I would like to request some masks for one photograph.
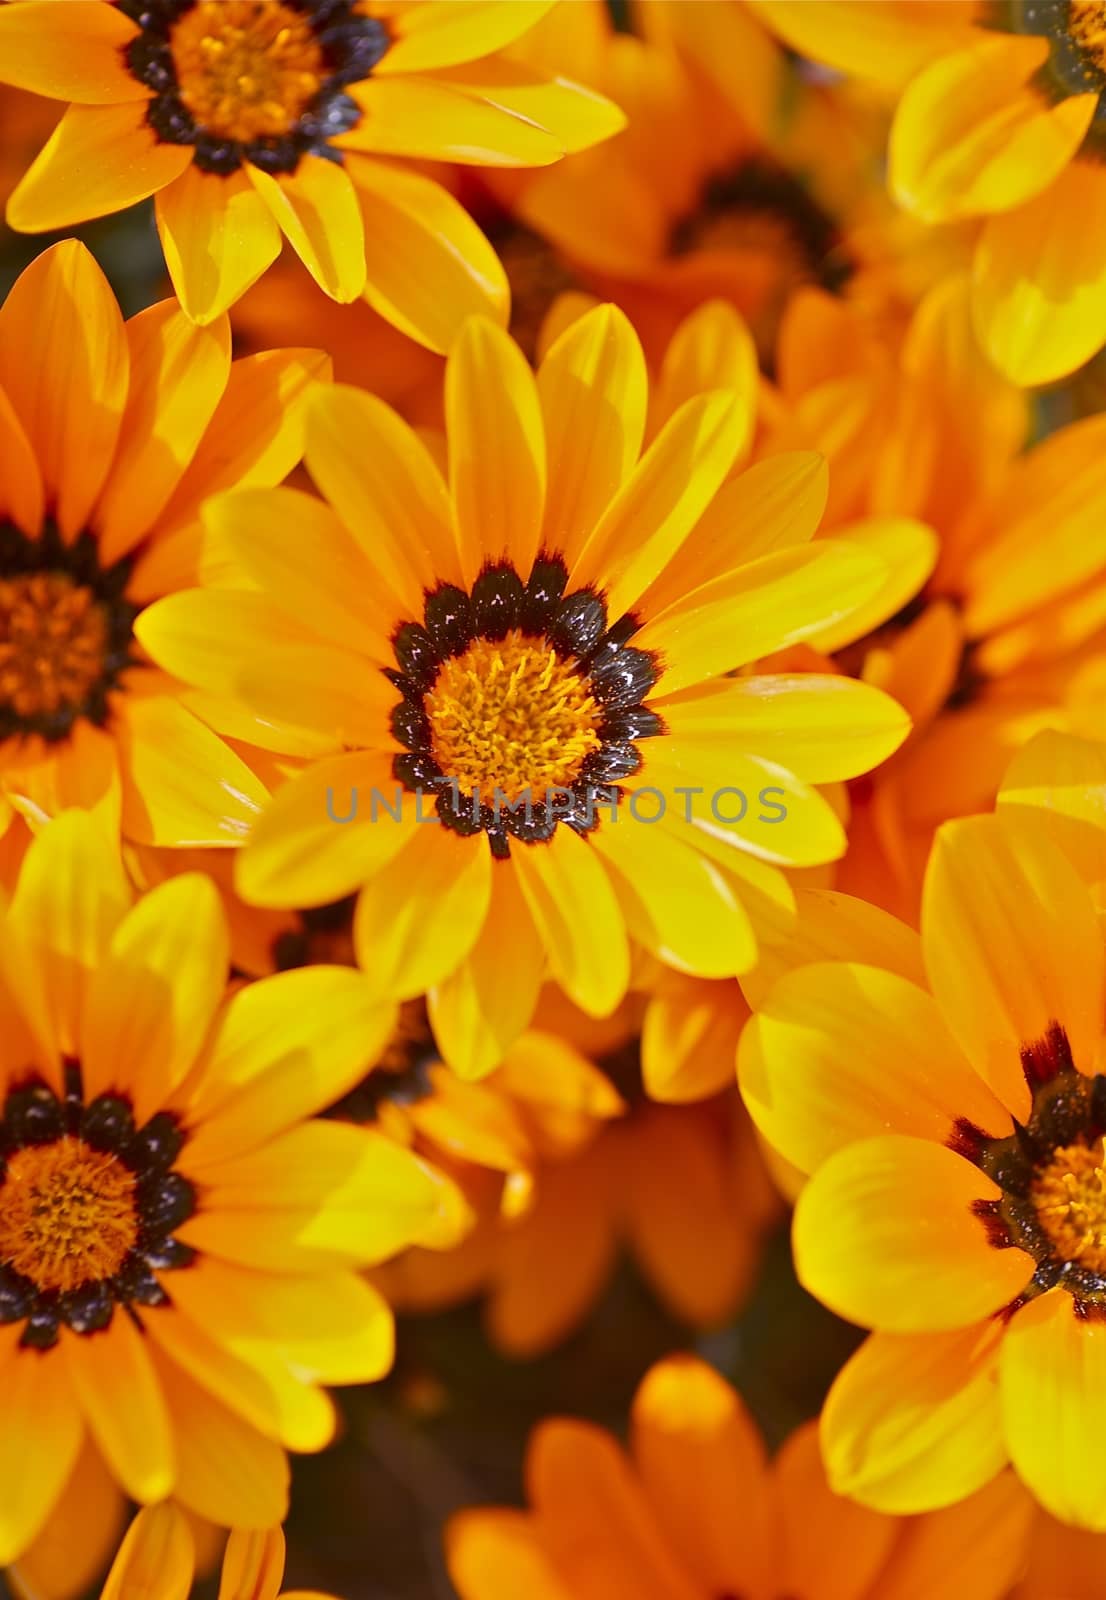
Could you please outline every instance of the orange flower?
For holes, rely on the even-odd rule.
[[[1009,1474],[959,1507],[924,1517],[898,1518],[871,1512],[831,1492],[819,1459],[816,1426],[810,1423],[793,1433],[772,1463],[741,1399],[713,1369],[691,1356],[673,1356],[652,1367],[634,1397],[628,1449],[590,1423],[555,1418],[541,1423],[531,1437],[526,1467],[529,1510],[490,1508],[460,1512],[446,1527],[446,1552],[451,1575],[463,1600],[500,1600],[505,1594],[535,1600],[730,1600],[774,1600],[785,1595],[800,1600],[1000,1600],[1023,1565],[1029,1501]]]

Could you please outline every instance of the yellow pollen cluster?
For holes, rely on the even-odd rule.
[[[0,705],[23,717],[52,713],[63,707],[80,707],[103,674],[109,624],[103,609],[91,591],[75,583],[65,573],[37,573],[0,580]]]
[[[1106,1176],[1102,1140],[1092,1144],[1078,1143],[1057,1149],[1046,1167],[1037,1174],[1030,1188],[1030,1196],[1042,1228],[1053,1245],[1058,1257],[1096,1271],[1106,1271]]]
[[[305,15],[278,0],[201,0],[172,26],[170,40],[181,100],[201,128],[218,137],[243,142],[290,132],[327,76],[324,55]]]
[[[513,630],[501,641],[478,638],[460,655],[445,660],[424,703],[432,734],[432,752],[444,776],[456,781],[464,798],[477,789],[484,804],[494,804],[497,795],[511,802],[528,795],[534,805],[542,803],[550,787],[573,785],[588,754],[600,748],[601,710],[575,666],[544,639]]]
[[[69,1292],[88,1283],[106,1280],[118,1272],[139,1236],[135,1200],[135,1174],[113,1155],[95,1150],[76,1137],[66,1136],[51,1143],[20,1148],[8,1159],[0,1192],[0,1261],[45,1291]]]
[[[1106,0],[1069,0],[1067,26],[1069,35],[1084,55],[1100,70],[1106,71]]]

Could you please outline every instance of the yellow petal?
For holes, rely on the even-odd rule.
[[[967,1118],[997,1138],[1007,1135],[1010,1122],[1000,1102],[981,1083],[957,1049],[929,995],[897,975],[851,961],[821,962],[799,967],[774,984],[741,1038],[738,1069],[745,1103],[762,1134],[790,1162],[804,1172],[812,1171],[835,1151],[855,1141],[891,1131],[944,1142],[951,1137],[958,1118]]]
[[[1020,1309],[1012,1319],[1002,1343],[1000,1368],[1002,1405],[1007,1444],[1017,1472],[1043,1506],[1062,1521],[1106,1533],[1106,1482],[1096,1467],[1097,1441],[1106,1422],[1106,1330],[1096,1317],[1077,1317],[1074,1299],[1063,1289],[1053,1289]]]
[[[217,1524],[229,1523],[236,1528],[267,1528],[287,1514],[289,1474],[287,1459],[281,1447],[241,1418],[154,1346],[151,1352],[169,1410],[174,1432],[177,1472],[173,1497],[196,1515]]]
[[[646,622],[634,641],[635,647],[659,650],[666,664],[658,690],[666,695],[803,640],[828,624],[847,618],[880,588],[884,575],[883,565],[867,552],[848,544],[822,539],[809,546],[781,550],[747,563],[725,576],[705,583]]]
[[[429,450],[415,431],[379,398],[344,384],[317,388],[308,412],[305,460],[310,474],[376,572],[385,597],[405,607],[411,619],[420,616],[426,592],[443,582],[461,582],[461,572],[450,522],[450,505],[444,481]],[[389,634],[398,618],[391,618]]]
[[[275,216],[242,170],[229,174],[207,173],[193,163],[156,195],[155,207],[156,222],[169,273],[185,314],[198,324],[207,324],[219,317],[251,287],[279,255],[283,239]]]
[[[129,837],[145,843],[163,845],[236,845],[242,842],[266,802],[266,791],[251,769],[215,734],[186,709],[164,695],[128,696],[120,710],[119,740],[124,783],[123,824]]]
[[[835,1491],[892,1514],[910,1514],[957,1502],[989,1482],[1005,1465],[1007,1454],[1002,1432],[997,1370],[1002,1325],[995,1322],[942,1333],[873,1333],[841,1370],[827,1398],[820,1427],[827,1472]]]
[[[353,892],[398,852],[414,828],[424,825],[416,819],[415,797],[403,790],[391,776],[391,761],[368,751],[321,761],[279,789],[253,830],[249,845],[236,862],[236,884],[248,903],[281,907],[322,905]]]
[[[345,170],[333,161],[305,153],[294,172],[275,178],[246,162],[246,174],[310,273],[325,293],[343,304],[356,299],[365,284],[364,232],[356,194]]]
[[[44,147],[9,197],[6,213],[8,226],[23,233],[59,230],[125,209],[157,192],[180,176],[193,161],[191,146],[160,142],[147,122],[145,102],[107,105],[70,105]]]
[[[443,186],[423,174],[351,154],[346,165],[359,194],[365,219],[366,299],[376,311],[408,336],[440,353],[448,352],[467,316],[481,315],[505,326],[511,299],[505,272],[494,249],[468,213]]]
[[[521,890],[543,941],[551,973],[581,1009],[595,1017],[609,1014],[624,994],[629,981],[629,957],[624,920],[603,865],[587,841],[560,824],[549,843],[522,847],[514,852]]]
[[[357,1083],[385,1047],[395,1021],[394,1007],[381,1002],[365,974],[344,967],[316,965],[273,975],[237,991],[217,1019],[194,1081],[186,1087],[189,1120],[193,1125],[185,1159],[190,1172],[254,1147],[338,1099]]]
[[[162,1107],[193,1064],[224,992],[229,970],[229,937],[221,900],[210,878],[199,873],[184,873],[151,889],[118,925],[107,954],[90,983],[83,1017],[81,1057],[86,1098],[109,1092],[121,1093],[132,1101],[140,1125]]]
[[[976,332],[991,361],[1012,381],[1025,386],[1050,383],[1075,371],[1106,343],[1106,233],[1085,223],[1088,216],[1099,217],[1106,202],[1106,177],[1096,160],[1074,160],[1048,188],[1024,206],[988,220],[979,239],[974,265],[972,308]]]
[[[494,862],[483,840],[461,838],[440,824],[419,829],[409,843],[363,887],[353,922],[358,962],[381,992],[401,999],[414,998],[448,977],[465,960],[482,929],[489,906]],[[433,906],[433,916],[427,919],[426,906]]]
[[[6,394],[0,388],[0,512],[28,534],[36,537],[41,527],[44,508],[44,494],[41,473],[25,429]]]
[[[903,742],[911,727],[906,713],[890,696],[848,678],[811,673],[734,679],[705,686],[702,692],[664,703],[665,727],[674,739],[717,740],[719,748],[751,750],[788,768],[806,783],[824,783],[854,777],[879,764]]]
[[[421,72],[487,55],[510,44],[536,24],[551,8],[555,0],[464,0],[433,0],[427,5],[408,8],[397,16],[393,42],[376,70],[381,75]]]
[[[913,81],[902,97],[892,130],[889,152],[891,186],[898,201],[929,223],[979,214],[1007,211],[1036,195],[1058,176],[1077,151],[1095,113],[1097,94],[1064,97],[1053,105],[1029,83],[1048,58],[1049,42],[1042,37],[998,34],[934,62]]]
[[[636,462],[644,433],[647,397],[647,378],[642,347],[628,319],[614,306],[600,306],[585,314],[553,343],[540,366],[537,380],[548,450],[549,482],[544,514],[543,545],[560,553],[571,567],[599,519]]]
[[[376,75],[357,86],[355,96],[364,114],[359,126],[335,139],[337,148],[380,155],[494,166],[543,166],[558,160],[566,151],[558,137],[528,118],[464,92],[458,85],[433,77],[392,78]]]
[[[951,1149],[928,1140],[894,1134],[853,1142],[829,1156],[800,1195],[795,1212],[793,1242],[797,1274],[805,1287],[837,1313],[863,1326],[901,1333],[959,1328],[990,1316],[1014,1300],[1031,1278],[1035,1262],[1018,1248],[995,1249],[973,1204],[1000,1196],[999,1187]],[[919,1228],[918,1219],[924,1212],[925,1228]]]
[[[248,1533],[235,1529],[230,1534],[224,1555],[218,1600],[276,1600],[284,1573],[285,1543],[283,1532],[278,1526],[264,1531]]]
[[[605,592],[611,621],[625,613],[677,552],[733,465],[740,439],[737,421],[738,398],[726,391],[702,394],[684,403],[664,426],[600,519],[570,575],[570,585],[591,584]]]
[[[428,993],[431,1024],[443,1058],[464,1078],[481,1077],[496,1066],[532,1018],[545,970],[545,953],[512,862],[496,862],[492,873],[491,900],[481,933],[463,965]]]

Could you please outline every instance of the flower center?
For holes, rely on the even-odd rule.
[[[64,707],[74,712],[83,704],[103,675],[109,639],[108,618],[92,591],[61,572],[51,571],[0,579],[0,700],[22,719],[54,714]]]
[[[1069,0],[1066,31],[1087,62],[1100,72],[1106,72],[1106,0]]]
[[[1087,1076],[1076,1069],[1064,1028],[1054,1021],[1043,1036],[1022,1046],[1021,1062],[1032,1096],[1031,1115],[1006,1138],[990,1138],[966,1121],[959,1122],[949,1143],[986,1173],[1002,1190],[1001,1198],[977,1202],[974,1208],[995,1247],[1018,1246],[1038,1263],[1030,1283],[1010,1309],[1056,1286],[1070,1292],[1081,1315],[1106,1312],[1106,1178],[1103,1136],[1106,1132],[1106,1075]]]
[[[181,100],[199,125],[217,136],[242,142],[289,133],[319,90],[326,75],[326,63],[307,16],[280,0],[201,0],[174,23],[169,36]]]
[[[0,1260],[42,1290],[66,1292],[115,1275],[139,1237],[135,1202],[136,1176],[114,1156],[91,1148],[79,1138],[67,1136],[51,1144],[20,1149],[9,1159],[0,1191]]]
[[[345,89],[367,78],[390,45],[385,24],[362,13],[357,0],[147,0],[115,0],[141,29],[124,52],[129,71],[153,93],[145,115],[160,142],[191,145],[200,170],[225,175],[238,171],[244,160],[269,173],[294,172],[305,152],[342,160],[340,150],[329,141],[358,124],[362,109]]]
[[[404,622],[392,639],[398,669],[385,673],[403,696],[392,712],[392,732],[404,751],[393,760],[394,775],[410,792],[435,795],[438,819],[460,835],[486,831],[494,855],[509,855],[508,835],[530,843],[551,839],[559,821],[584,834],[598,825],[600,808],[618,804],[617,781],[637,772],[642,760],[635,741],[663,732],[661,718],[643,703],[661,675],[654,655],[628,645],[639,624],[629,614],[608,628],[604,597],[584,588],[566,595],[567,569],[560,557],[542,555],[525,583],[507,562],[485,568],[469,592],[446,583],[426,595],[424,623]]]
[[[1082,1141],[1055,1150],[1050,1161],[1038,1171],[1030,1186],[1029,1194],[1042,1228],[1060,1258],[1099,1272],[1106,1272],[1106,1177],[1102,1139],[1089,1143]]]
[[[70,542],[63,541],[55,525],[48,521],[37,538],[30,538],[12,525],[0,522],[0,705],[0,738],[34,734],[53,741],[66,737],[79,716],[100,724],[108,720],[108,697],[130,660],[132,626],[137,607],[125,598],[131,567],[126,558],[108,568],[100,567],[96,541],[86,531]]]
[[[834,293],[841,292],[855,268],[843,245],[838,225],[803,185],[785,169],[755,156],[706,182],[696,210],[676,225],[669,246],[671,255],[682,256],[695,252],[720,252],[744,267],[740,278],[742,306],[766,365],[770,363],[780,316],[794,289],[812,283]]]
[[[483,804],[493,805],[498,796],[512,802],[524,797],[543,804],[550,788],[570,786],[578,777],[587,754],[602,747],[597,729],[602,713],[587,683],[571,660],[565,660],[549,642],[514,629],[501,642],[478,638],[463,653],[444,662],[424,702],[431,729],[431,749],[444,775],[454,779],[465,796],[476,792]]]
[[[195,1210],[194,1186],[172,1167],[186,1137],[173,1114],[161,1112],[139,1129],[127,1099],[106,1093],[84,1105],[79,1064],[68,1066],[64,1099],[36,1080],[9,1091],[0,1115],[0,1324],[23,1323],[22,1345],[46,1350],[57,1343],[62,1323],[81,1335],[109,1326],[117,1305],[125,1305],[137,1323],[140,1307],[164,1305],[168,1298],[156,1274],[189,1264],[194,1254],[172,1234]]]

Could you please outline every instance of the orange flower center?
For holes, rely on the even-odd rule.
[[[68,1135],[48,1144],[24,1146],[8,1157],[0,1190],[0,1261],[44,1291],[70,1292],[88,1283],[107,1280],[119,1271],[138,1238],[135,1174],[113,1154],[95,1150],[79,1138]]]
[[[108,617],[93,592],[59,571],[27,574],[0,580],[0,703],[24,718],[81,706],[103,676],[109,641]]]
[[[535,806],[544,802],[549,789],[573,785],[588,754],[601,748],[601,708],[573,663],[544,639],[513,629],[501,641],[477,637],[461,654],[446,658],[424,700],[434,758],[445,777],[454,781],[465,799],[476,790],[486,805],[529,798]]]
[[[329,70],[307,15],[280,0],[200,0],[171,27],[170,41],[181,101],[201,128],[217,137],[243,142],[290,133],[323,84]]]
[[[1100,70],[1106,71],[1106,0],[1069,0],[1067,26],[1070,37],[1087,58]]]
[[[1106,1271],[1106,1175],[1103,1144],[1100,1138],[1092,1143],[1079,1142],[1056,1149],[1047,1164],[1039,1170],[1030,1187],[1030,1197],[1042,1228],[1060,1258],[1098,1272]]]

